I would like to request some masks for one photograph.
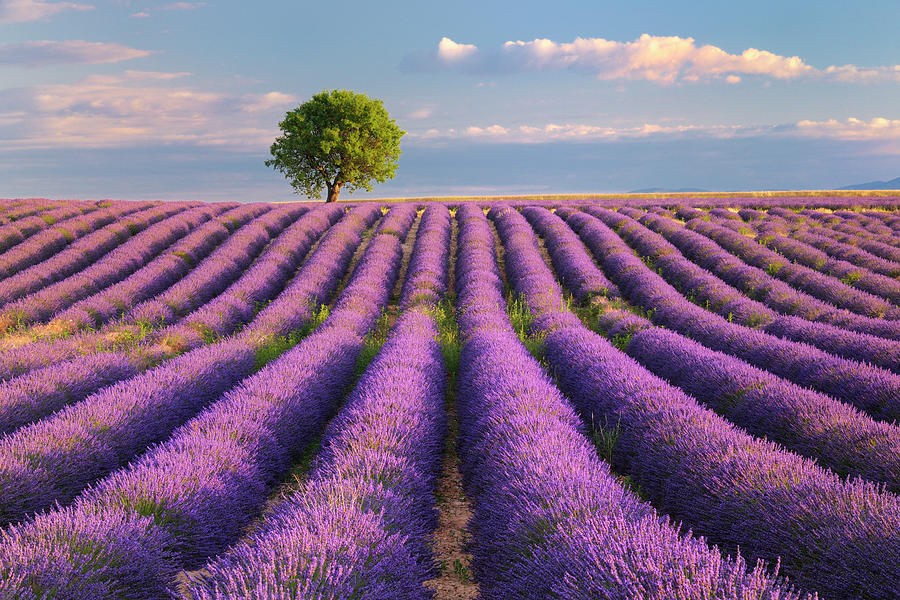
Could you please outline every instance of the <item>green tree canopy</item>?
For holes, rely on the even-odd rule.
[[[273,158],[264,163],[285,175],[296,192],[319,198],[323,187],[327,192],[327,202],[336,201],[342,188],[371,190],[373,181],[380,183],[394,177],[400,152],[399,141],[406,132],[400,129],[379,100],[348,90],[330,90],[314,95],[311,100],[288,112],[279,125],[282,133],[269,148]]]

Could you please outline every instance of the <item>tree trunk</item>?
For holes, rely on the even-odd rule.
[[[337,183],[332,185],[330,184],[326,184],[327,190],[327,197],[326,202],[333,202],[337,201],[342,183]]]

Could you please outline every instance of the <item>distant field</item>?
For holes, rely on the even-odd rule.
[[[419,198],[332,203],[224,203],[16,200],[0,202],[0,597],[73,599],[226,598],[551,598],[884,599],[900,597],[900,192],[784,192]]]
[[[864,205],[879,202],[889,197],[900,205],[900,190],[804,190],[798,191],[703,192],[675,193],[561,194],[545,194],[498,196],[446,196],[372,199],[360,200],[355,199],[346,201],[359,202],[432,202],[436,201],[452,203],[473,201],[484,202],[544,202],[598,200],[623,202],[629,204],[650,200],[669,200],[694,206],[702,204],[714,206],[724,204],[731,204],[735,199],[741,203],[758,204],[760,199],[777,198],[784,202],[791,198],[804,199],[828,199],[827,203],[840,202],[843,207],[845,202],[836,199],[847,199],[852,204],[851,199],[860,201]],[[721,199],[728,199],[729,203],[723,203]]]

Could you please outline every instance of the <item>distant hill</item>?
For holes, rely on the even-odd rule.
[[[853,185],[842,187],[838,189],[845,190],[887,190],[900,189],[900,177],[898,177],[889,181],[876,181]]]
[[[653,188],[647,188],[631,191],[627,193],[696,193],[709,192],[709,190],[698,188],[682,188],[676,189],[655,187]]]

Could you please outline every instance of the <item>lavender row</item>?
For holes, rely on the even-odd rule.
[[[695,219],[687,223],[687,227],[712,239],[746,262],[763,269],[793,286],[821,299],[857,313],[873,317],[900,318],[900,310],[878,297],[855,289],[815,270],[787,261],[780,255],[736,232],[716,224]]]
[[[464,481],[474,504],[474,564],[482,598],[648,598],[696,597],[785,599],[797,597],[759,564],[749,572],[742,558],[723,558],[716,548],[708,548],[703,540],[686,535],[618,484],[607,465],[599,460],[574,411],[517,338],[504,311],[503,288],[495,260],[493,235],[482,212],[465,204],[456,213],[460,222],[458,266],[459,321],[464,342],[457,380],[459,388],[460,448]],[[507,254],[506,264],[512,269],[515,261]]]
[[[373,327],[394,288],[398,274],[403,253],[402,244],[406,236],[417,216],[417,211],[414,205],[402,204],[393,207],[380,221],[365,253],[354,269],[351,282],[338,299],[332,308],[332,312],[340,315],[340,325],[364,335]],[[277,310],[265,321],[264,330],[269,331],[273,329],[279,333],[284,330]],[[397,261],[397,272],[390,271],[391,275],[384,281],[379,280],[377,274],[384,271],[386,264],[392,264]],[[372,297],[381,298],[382,293],[388,295],[380,302],[373,302]],[[381,287],[386,285],[386,291]]]
[[[813,388],[859,408],[876,418],[889,421],[900,418],[900,376],[879,368],[837,357],[805,344],[786,340],[732,323],[688,301],[641,261],[614,232],[593,216],[568,209],[560,209],[567,221],[578,233],[611,278],[629,301],[651,312],[653,322],[670,328],[697,341],[710,348],[730,354],[800,385]]]
[[[508,214],[498,219],[498,228],[506,245],[507,273],[517,292],[526,295],[541,333],[545,334],[545,356],[562,391],[572,399],[583,418],[601,426],[608,439],[613,466],[627,474],[658,508],[732,551],[739,547],[749,557],[780,563],[785,573],[796,583],[831,598],[894,598],[900,570],[900,499],[867,482],[850,482],[770,442],[755,439],[654,375],[563,311],[557,318],[548,318],[560,305],[561,292],[540,255],[532,235],[523,218]],[[540,323],[555,323],[554,328],[541,328]],[[559,296],[550,301],[548,289]]]
[[[877,219],[895,231],[900,230],[900,219],[898,219],[896,207],[891,212],[868,210],[863,210],[860,214],[870,218]]]
[[[900,371],[900,342],[846,330],[832,325],[809,322],[798,318],[782,317],[762,304],[748,298],[715,276],[684,257],[678,249],[658,234],[651,231],[625,215],[603,209],[590,211],[612,229],[642,256],[649,257],[660,274],[670,283],[695,302],[737,323],[796,341],[808,343],[830,353],[858,362],[867,362],[895,371]],[[622,209],[629,214],[638,216],[634,210]]]
[[[450,256],[451,216],[448,209],[441,205],[431,205],[424,210],[417,235],[400,296],[400,309],[405,310],[415,305],[429,306],[437,304],[446,292],[448,284],[448,272]]]
[[[670,383],[677,386],[724,417],[757,437],[770,439],[801,455],[813,459],[841,476],[862,477],[885,485],[894,493],[900,492],[900,426],[876,421],[854,408],[820,393],[800,387],[729,355],[714,351],[672,331],[653,327],[634,333],[625,351],[643,366]]]
[[[95,355],[87,356],[82,359],[39,369],[13,380],[0,383],[0,434],[6,434],[68,405],[81,400],[107,386],[138,374],[140,370],[139,365],[133,358],[122,353],[102,353]]]
[[[792,233],[792,238],[810,245],[826,253],[835,259],[847,261],[855,265],[886,276],[894,278],[900,277],[900,265],[896,262],[882,258],[863,249],[846,243],[841,242],[817,233],[813,230],[799,230]]]
[[[193,350],[141,375],[106,389],[63,410],[51,417],[20,430],[0,441],[0,513],[6,522],[14,522],[57,501],[69,501],[86,485],[121,465],[150,444],[161,439],[255,369],[258,348],[271,340],[254,335],[235,340],[228,340]],[[306,304],[279,297],[273,305],[278,305],[281,314],[290,317],[292,311],[302,314]],[[330,259],[340,267],[341,257],[332,255]],[[248,328],[253,332],[257,325],[255,320]]]
[[[6,433],[43,417],[65,406],[81,400],[102,387],[135,374],[146,366],[146,361],[141,353],[126,355],[122,353],[98,353],[43,368],[0,384],[0,432]],[[301,259],[313,242],[343,211],[333,208],[310,212],[275,241],[267,254],[273,254],[270,265],[278,259],[289,262]],[[50,346],[32,348],[34,352],[51,354],[61,342]],[[72,345],[69,349],[73,355],[78,351],[78,345]],[[277,217],[270,212],[266,216]],[[274,220],[269,225],[274,227]]]
[[[845,220],[835,224],[829,224],[825,229],[833,230],[837,234],[841,234],[850,235],[868,240],[874,242],[878,242],[896,248],[900,245],[900,241],[894,233],[887,233],[877,234],[873,233],[866,228],[857,223],[853,223]]]
[[[252,537],[205,567],[204,576],[189,584],[186,595],[193,598],[246,597],[292,592],[338,598],[359,593],[368,598],[430,598],[422,584],[432,574],[428,537],[436,522],[432,502],[433,484],[439,465],[444,426],[443,397],[446,377],[433,319],[415,309],[404,312],[381,351],[363,375],[341,414],[331,423],[308,482],[278,504]],[[449,211],[443,206],[431,206],[423,214],[403,288],[401,305],[427,308],[435,305],[446,287],[450,231]],[[278,575],[287,572],[297,575],[287,578]]]
[[[832,219],[820,220],[821,216],[814,218],[789,211],[770,212],[766,218],[753,224],[757,231],[757,237],[764,239],[774,236],[786,236],[800,241],[813,248],[807,250],[815,255],[814,260],[829,261],[829,256],[890,277],[892,273],[900,273],[900,266],[896,263],[900,256],[900,250],[890,244],[895,236],[872,236],[862,229],[852,226],[849,230],[855,234],[846,233],[846,227],[841,231],[831,228],[836,224]],[[851,271],[848,280],[852,282],[855,276]],[[848,225],[835,217],[843,226]]]
[[[828,256],[833,252],[848,256],[847,263],[861,260],[867,264],[856,265],[868,268],[882,264],[882,259],[850,245],[862,241],[868,242],[877,239],[894,244],[894,234],[877,236],[866,230],[858,223],[843,219],[835,213],[826,213],[816,210],[803,210],[799,212],[773,207],[763,214],[765,218],[752,223],[758,233],[757,238],[766,243],[767,238],[774,236],[788,236],[793,241],[797,233],[815,236],[821,242],[828,243],[829,252],[824,254],[804,245],[797,247],[790,243],[785,244],[787,251],[797,253],[800,258],[813,264],[820,262],[827,267],[834,269],[836,275],[852,285],[864,273],[854,273],[848,265],[839,262],[844,256],[836,257],[837,262],[830,260]],[[872,293],[877,295],[885,291],[880,288],[877,276],[873,281],[867,282],[873,289]],[[883,244],[879,244],[893,250],[897,249]]]
[[[51,256],[66,246],[75,239],[82,237],[126,215],[148,206],[140,203],[120,203],[109,207],[89,211],[84,214],[77,213],[76,216],[57,222],[52,228],[40,231],[20,244],[4,251],[0,258],[0,278],[6,278]]]
[[[400,267],[401,241],[395,234],[375,235],[329,318],[321,328],[180,428],[170,440],[149,452],[135,463],[94,486],[69,508],[54,510],[0,534],[0,593],[49,595],[77,588],[83,597],[127,599],[160,598],[180,570],[199,566],[206,557],[221,551],[237,539],[250,519],[261,510],[270,485],[323,426],[350,382],[365,335],[389,297]],[[94,549],[89,557],[80,550],[86,542]],[[366,315],[356,319],[358,309]]]
[[[90,393],[102,387],[99,382],[110,383],[128,377],[131,372],[143,371],[146,367],[146,358],[143,353],[133,353],[129,355],[102,353],[96,356],[89,355],[38,370],[0,385],[0,415],[7,415],[11,417],[3,429],[9,431],[27,423],[35,421],[66,405],[82,400]],[[286,260],[291,251],[302,253],[301,247],[295,245],[297,230],[283,239],[279,238],[271,250]],[[305,223],[312,231],[321,231],[342,211],[338,209],[324,209],[320,212],[324,222],[313,221]],[[98,373],[94,378],[89,375],[103,360],[103,356],[114,356],[118,370],[108,369],[108,374]],[[326,246],[321,249],[323,258],[330,252],[338,270],[336,277],[346,268],[334,251]],[[35,386],[34,380],[53,382],[52,386]],[[270,340],[256,339],[257,344],[264,344]],[[308,244],[312,244],[312,239],[307,239]],[[63,394],[60,390],[69,390]],[[325,298],[324,292],[319,293]]]
[[[276,295],[283,286],[294,265],[301,260],[316,238],[308,235],[319,235],[344,211],[331,207],[312,214],[275,241],[269,251],[236,284],[246,293]],[[319,282],[319,287],[309,287],[310,299],[295,297],[279,297],[274,304],[280,306],[283,312],[293,309],[299,316],[293,323],[298,329],[310,321],[312,314],[306,307],[330,297],[347,264],[346,256],[351,255],[359,240],[346,242],[339,240],[340,233],[338,229],[338,237],[332,237],[333,242],[324,244],[317,250],[311,267],[302,269],[298,276],[299,280],[313,281],[311,271],[317,265],[320,270],[326,271],[331,261],[330,277]],[[45,377],[79,390],[78,381],[70,378],[78,376],[96,362],[91,354],[77,358],[71,358],[83,351],[84,340],[64,340],[52,344],[40,343],[5,353],[5,358],[14,357],[7,366],[11,369],[25,370],[47,360],[46,355],[62,360],[69,358],[73,359],[35,371]],[[7,392],[0,395],[0,410],[22,415],[17,422],[30,422],[40,419],[59,407],[52,394],[32,396],[25,402],[19,390],[29,388],[30,374],[12,379],[6,386]],[[158,361],[170,357],[173,351],[169,345],[160,352],[158,348],[148,356],[146,351],[133,352],[126,358],[135,369],[144,370],[149,359]],[[365,218],[348,217],[344,227],[349,223],[360,229],[366,227]],[[271,338],[263,336],[251,336],[257,346],[272,342]],[[71,402],[83,399],[77,393],[65,396]],[[232,329],[220,331],[222,334],[231,333]],[[64,351],[55,353],[61,345]],[[280,284],[275,280],[281,275]]]
[[[180,347],[194,347],[202,343],[204,338],[231,333],[253,318],[253,327],[244,335],[275,336],[282,335],[301,328],[311,320],[317,307],[336,292],[342,277],[361,241],[363,232],[372,225],[381,214],[377,207],[361,207],[353,209],[331,228],[298,273],[288,283],[291,273],[284,270],[289,265],[281,259],[280,253],[264,255],[240,280],[231,286],[221,295],[163,332],[168,342]],[[259,304],[272,299],[277,292],[277,299],[259,310]]]
[[[579,303],[596,296],[614,297],[620,295],[617,289],[594,265],[593,261],[586,252],[583,244],[576,234],[567,226],[563,220],[547,210],[539,207],[524,207],[521,212],[542,237],[552,261],[556,274],[563,286],[570,290]]]
[[[335,211],[321,214],[291,207],[270,210],[232,233],[224,243],[209,256],[201,261],[182,279],[154,298],[130,307],[124,319],[127,323],[142,323],[153,328],[171,324],[217,296],[240,277],[271,242],[273,246],[286,243],[288,237],[281,238],[282,232],[290,231],[292,250],[304,256],[314,241],[336,220],[337,216],[329,218],[328,214],[338,215]],[[298,233],[304,237],[298,239],[293,237]]]
[[[217,336],[229,335],[254,317],[257,303],[269,301],[279,294],[320,235],[343,214],[343,209],[331,206],[310,212],[276,239],[257,261],[252,265],[222,294],[185,317],[180,324],[212,323],[211,330]],[[81,354],[96,352],[106,335],[102,334],[79,334],[72,338],[51,342],[38,342],[0,353],[0,379],[8,380],[38,368],[62,361],[77,359]],[[152,336],[150,342],[162,340],[171,348],[181,351],[199,347],[204,341],[201,328],[175,325]],[[346,268],[345,255],[352,255],[354,249],[341,249],[341,241],[323,244],[316,260],[323,265],[331,264],[336,271],[335,280]],[[328,289],[322,289],[323,297],[328,294]],[[306,277],[312,276],[307,269]]]
[[[881,241],[861,237],[857,234],[852,234],[833,230],[823,227],[815,230],[820,234],[831,238],[840,242],[856,246],[875,255],[893,262],[900,263],[900,248]]]
[[[900,282],[888,277],[854,265],[846,261],[832,258],[826,253],[799,240],[780,235],[764,235],[757,238],[760,243],[775,250],[782,255],[791,260],[838,279],[854,288],[879,296],[894,304],[900,303]]]
[[[780,562],[784,572],[802,587],[817,590],[829,598],[895,598],[900,532],[900,503],[895,496],[879,491],[875,485],[845,481],[808,460],[784,451],[774,443],[755,440],[706,409],[700,408],[694,400],[651,374],[596,335],[585,330],[561,329],[549,334],[544,348],[562,390],[570,396],[584,417],[600,420],[613,431],[613,466],[630,475],[634,482],[659,508],[730,551],[739,548],[748,557]]]
[[[78,329],[98,327],[123,314],[138,303],[164,291],[186,275],[230,236],[234,230],[240,228],[253,219],[269,211],[269,206],[262,204],[245,204],[236,207],[208,221],[169,247],[165,251],[123,280],[77,302],[54,317],[51,325],[58,324],[57,330],[64,329],[69,332]],[[288,221],[292,215],[285,215],[283,220]]]
[[[11,222],[24,219],[24,218],[48,212],[54,209],[61,207],[62,203],[45,201],[38,201],[36,202],[24,202],[17,205],[4,205],[2,212],[2,217],[0,217],[0,225],[5,225]]]
[[[33,204],[40,205],[47,201],[49,204],[49,200],[42,198],[21,198],[11,199],[5,198],[0,200],[0,209],[3,212],[14,210],[20,207]]]
[[[757,436],[769,438],[804,456],[816,459],[842,476],[862,476],[872,481],[887,483],[891,490],[900,491],[900,427],[876,421],[854,409],[825,395],[797,386],[735,358],[709,349],[672,331],[652,327],[650,322],[628,313],[608,309],[601,317],[612,338],[621,333],[630,338],[625,351],[652,372],[684,390],[729,420]],[[522,210],[532,223],[541,223],[556,217],[542,207]],[[576,259],[586,277],[596,267],[583,247]],[[558,232],[539,226],[534,226],[550,247],[557,245],[552,239]]]
[[[799,280],[814,288],[822,288],[817,295],[830,302],[841,305],[835,298],[846,296],[847,288],[856,289],[858,297],[850,300],[857,303],[856,310],[844,301],[847,308],[861,312],[862,303],[868,303],[871,309],[873,298],[878,297],[880,302],[888,301],[877,314],[869,310],[871,316],[895,319],[900,318],[900,310],[889,304],[900,297],[898,283],[889,277],[860,268],[847,261],[836,259],[804,242],[795,239],[795,233],[810,226],[816,231],[822,233],[841,234],[828,228],[839,218],[833,213],[826,214],[816,211],[803,211],[799,214],[789,211],[776,209],[777,212],[770,212],[765,220],[754,224],[756,231],[756,243],[772,252],[770,258],[781,256],[793,262],[790,266],[801,273]],[[712,225],[727,226],[751,239],[754,230],[733,226],[731,222],[713,218]],[[829,276],[840,281],[831,281],[836,290],[823,289],[829,281],[822,276]],[[806,281],[811,273],[816,273],[813,283]],[[811,270],[804,276],[803,267]],[[781,267],[771,267],[773,272]],[[848,221],[839,221],[846,225]]]
[[[85,269],[64,279],[6,305],[0,312],[0,322],[8,327],[18,327],[45,320],[77,301],[106,287],[128,276],[170,245],[183,237],[196,227],[222,212],[226,207],[219,205],[209,205],[181,212],[149,227]]]
[[[74,241],[64,249],[49,258],[5,279],[0,282],[0,302],[7,303],[59,280],[87,267],[102,256],[125,241],[132,235],[161,220],[180,212],[185,207],[165,204],[140,210],[118,219],[94,232]]]
[[[784,315],[794,315],[809,321],[816,321],[862,333],[900,341],[900,324],[885,320],[862,316],[834,306],[798,290],[768,274],[763,270],[747,264],[707,237],[677,224],[670,220],[645,214],[629,209],[621,209],[622,213],[637,219],[640,223],[661,235],[694,262],[713,273],[726,282]],[[781,322],[796,322],[795,319],[783,318]],[[811,341],[815,339],[791,338],[800,341]]]
[[[894,233],[893,229],[880,222],[880,220],[869,217],[855,211],[841,210],[836,210],[833,214],[837,217],[841,218],[844,222],[848,222],[863,228],[868,232],[878,235],[893,237]]]
[[[59,207],[0,226],[0,252],[6,252],[11,248],[23,242],[28,238],[54,225],[60,221],[68,220],[90,212],[109,207],[91,203],[74,202]]]
[[[436,523],[433,490],[440,463],[446,420],[443,403],[446,374],[433,318],[414,310],[402,315],[377,357],[366,370],[338,416],[330,425],[307,482],[279,502],[253,535],[204,568],[202,579],[188,584],[186,596],[197,600],[283,596],[342,598],[358,596],[370,599],[426,599],[432,596],[422,583],[434,575],[429,542]]]
[[[879,257],[895,262],[900,262],[900,248],[887,243],[896,236],[892,235],[888,238],[883,238],[878,239],[867,231],[858,227],[850,226],[848,233],[847,224],[837,217],[817,211],[805,211],[801,214],[777,209],[770,209],[768,213],[769,217],[775,216],[790,223],[793,228],[808,226],[808,230],[841,243],[858,247]],[[832,226],[843,223],[842,231],[832,229]]]
[[[688,206],[679,206],[674,208],[674,212],[677,217],[678,218],[685,222],[695,219],[699,219],[709,221],[710,217],[708,213],[702,210]]]

